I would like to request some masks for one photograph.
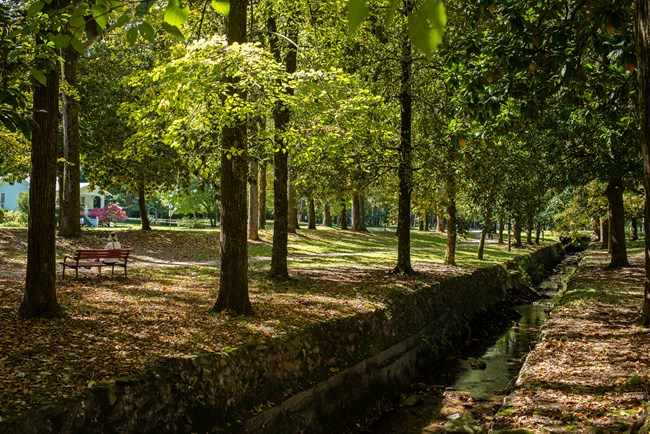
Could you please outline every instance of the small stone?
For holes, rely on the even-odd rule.
[[[470,367],[475,370],[485,370],[487,366],[485,361],[478,359],[470,361]]]
[[[414,394],[410,396],[403,402],[403,406],[411,406],[409,407],[420,405],[424,402],[424,395],[418,394]]]
[[[459,415],[456,419],[447,421],[443,427],[443,432],[453,434],[478,434],[482,433],[482,428],[480,427],[469,413],[464,413]],[[457,414],[451,415],[453,416]]]

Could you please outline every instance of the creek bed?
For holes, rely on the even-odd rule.
[[[374,433],[428,433],[445,432],[445,426],[453,432],[482,432],[490,425],[493,416],[501,406],[504,397],[514,385],[526,355],[535,347],[542,326],[546,321],[554,302],[554,297],[564,286],[567,279],[577,268],[578,256],[572,255],[566,257],[555,269],[552,275],[536,286],[537,291],[545,297],[532,303],[514,307],[520,316],[518,320],[501,328],[497,333],[492,332],[471,340],[453,356],[439,363],[413,383],[410,391],[398,407],[386,414],[366,432]],[[457,431],[460,426],[465,426],[466,430]]]

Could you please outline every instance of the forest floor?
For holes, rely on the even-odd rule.
[[[629,250],[630,268],[607,269],[609,257],[605,250],[589,250],[543,329],[542,340],[527,358],[516,390],[505,399],[505,404],[494,420],[494,429],[523,429],[517,432],[549,433],[570,432],[593,433],[625,433],[641,417],[650,392],[650,329],[640,327],[640,311],[643,298],[644,264],[642,248],[633,248]]]

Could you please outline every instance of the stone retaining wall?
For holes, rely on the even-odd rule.
[[[506,298],[515,278],[534,277],[559,261],[563,249],[558,245],[540,249],[529,256],[512,261],[505,267],[496,266],[445,279],[393,299],[386,308],[374,312],[355,315],[315,325],[297,333],[270,340],[262,344],[245,346],[227,353],[200,355],[192,358],[167,360],[141,376],[119,380],[113,385],[92,388],[76,399],[28,413],[17,420],[9,420],[0,425],[0,431],[7,433],[115,433],[290,432],[351,432],[377,416],[385,404],[394,400],[418,373],[419,368],[443,356],[450,347],[458,343],[470,323]]]

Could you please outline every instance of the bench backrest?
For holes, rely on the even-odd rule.
[[[130,249],[78,249],[74,255],[75,259],[85,259],[106,258],[110,258],[127,259],[129,255]]]

